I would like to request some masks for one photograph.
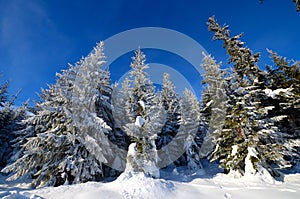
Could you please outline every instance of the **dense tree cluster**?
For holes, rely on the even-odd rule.
[[[146,57],[140,49],[136,50],[130,66],[130,75],[120,84],[111,84],[110,73],[105,66],[104,43],[100,42],[89,55],[57,75],[56,83],[41,91],[40,101],[35,103],[34,108],[28,108],[27,103],[19,107],[12,106],[15,99],[7,94],[8,82],[0,85],[0,167],[4,173],[8,173],[8,180],[13,180],[23,176],[31,178],[33,186],[56,186],[64,184],[72,184],[118,176],[122,171],[133,173],[142,172],[151,177],[159,177],[159,170],[170,165],[174,167],[185,166],[189,175],[203,170],[200,160],[204,158],[219,162],[225,172],[238,172],[243,175],[260,173],[266,171],[275,177],[279,174],[277,169],[292,168],[299,164],[300,154],[300,70],[298,62],[290,61],[269,50],[274,66],[268,66],[266,72],[258,66],[260,54],[254,53],[240,40],[241,34],[232,37],[227,26],[220,26],[212,16],[208,21],[208,30],[214,33],[213,39],[224,41],[223,45],[229,57],[228,70],[221,69],[221,64],[209,55],[203,54],[203,83],[202,97],[200,102],[191,91],[185,90],[183,95],[178,94],[168,74],[164,74],[162,89],[156,89],[147,72]]]
[[[27,103],[19,107],[14,107],[14,102],[17,96],[17,95],[13,96],[9,96],[8,89],[9,84],[10,83],[6,82],[0,85],[0,169],[4,167],[8,163],[10,162],[10,157],[13,156],[17,148],[15,145],[16,140],[19,136],[18,131],[26,127],[22,124],[22,120],[27,119]]]
[[[291,167],[297,163],[299,159],[299,83],[300,73],[299,64],[296,62],[291,65],[289,61],[269,51],[276,68],[268,67],[268,71],[264,71],[257,65],[260,57],[258,53],[254,54],[250,49],[244,46],[244,42],[240,41],[241,34],[231,37],[228,26],[220,26],[212,16],[208,21],[208,30],[214,33],[213,40],[220,40],[224,42],[223,46],[226,50],[229,57],[229,64],[233,64],[232,70],[223,81],[224,85],[219,86],[212,82],[207,83],[216,90],[220,90],[220,93],[225,93],[225,113],[223,122],[218,124],[223,126],[218,130],[212,125],[213,130],[207,137],[215,143],[213,151],[211,155],[211,160],[219,160],[226,172],[235,171],[245,174],[245,160],[249,152],[257,154],[251,158],[255,172],[260,172],[261,168],[268,169],[272,175],[277,175],[274,168]],[[215,68],[215,62],[207,60],[203,63],[205,69],[208,62],[212,62],[210,71]],[[216,74],[220,74],[223,71],[219,70]],[[209,88],[205,93],[213,89]]]

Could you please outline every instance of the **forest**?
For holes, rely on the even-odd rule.
[[[159,172],[169,167],[185,167],[188,175],[203,171],[202,161],[207,160],[219,164],[224,173],[237,172],[240,176],[267,172],[276,179],[282,177],[283,173],[299,167],[300,159],[300,69],[299,62],[281,56],[272,50],[268,50],[273,65],[259,66],[260,53],[255,53],[241,41],[242,34],[231,36],[229,26],[221,26],[214,17],[210,17],[207,23],[208,29],[213,35],[213,40],[221,40],[228,57],[228,63],[222,64],[206,53],[201,66],[205,71],[202,82],[201,99],[198,99],[192,91],[186,89],[183,94],[176,93],[175,86],[170,79],[169,73],[164,74],[161,90],[155,87],[146,71],[148,67],[145,54],[139,48],[135,51],[130,64],[131,70],[130,75],[120,84],[112,84],[109,70],[106,69],[104,42],[99,42],[90,54],[56,75],[56,83],[40,91],[38,100],[32,108],[27,101],[21,106],[13,105],[18,95],[8,94],[9,81],[0,84],[0,170],[6,175],[8,180],[15,180],[22,177],[31,178],[33,187],[54,186],[83,183],[90,181],[101,181],[110,177],[118,177],[122,172],[135,173],[143,172],[148,177],[159,178]]]

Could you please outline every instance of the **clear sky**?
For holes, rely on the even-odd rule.
[[[162,27],[178,31],[194,39],[219,61],[226,63],[227,57],[221,43],[211,41],[212,34],[207,31],[206,20],[214,14],[221,24],[229,24],[232,34],[245,33],[243,39],[252,50],[262,52],[262,66],[266,62],[268,55],[265,49],[269,48],[276,51],[282,55],[300,61],[300,13],[295,12],[295,6],[292,0],[267,0],[261,5],[258,0],[150,0],[51,0],[47,1],[37,0],[0,0],[0,71],[3,75],[0,81],[10,80],[10,93],[15,93],[18,89],[22,89],[18,102],[24,101],[28,98],[34,99],[41,88],[46,88],[48,84],[55,83],[55,72],[68,68],[68,63],[74,63],[90,52],[97,42],[104,40],[123,31],[141,27]],[[153,52],[145,50],[148,60],[153,61],[151,56],[156,57],[155,63],[165,59],[163,51],[159,56]],[[129,66],[130,59],[120,58],[122,65],[126,61]],[[170,65],[177,63],[184,63],[173,58]],[[201,81],[196,80],[197,84]]]

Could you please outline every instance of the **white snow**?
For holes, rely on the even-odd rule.
[[[128,148],[127,156],[131,156],[129,155],[134,156],[135,156],[136,152],[135,146],[136,148],[136,143],[131,143]]]
[[[291,92],[292,88],[288,88],[284,89],[275,89],[277,90],[266,89],[264,90],[265,94],[266,94],[270,97],[272,98],[276,98],[278,95],[283,94],[287,95],[291,95]]]
[[[174,199],[178,198],[191,199],[197,198],[204,199],[254,199],[263,199],[267,198],[278,199],[298,199],[300,194],[300,174],[294,174],[286,175],[283,182],[273,181],[272,184],[259,176],[250,175],[239,178],[236,178],[232,175],[218,174],[213,176],[194,176],[190,177],[174,173],[170,174],[172,180],[150,178],[141,173],[133,175],[129,176],[122,174],[119,178],[112,182],[103,183],[99,182],[91,182],[75,185],[68,185],[56,187],[48,187],[32,190],[29,189],[26,183],[7,184],[1,176],[0,181],[0,198],[12,198],[25,199],[30,198],[35,199],[39,198],[52,199],[83,199],[85,198],[90,199],[97,198],[106,199],[110,198],[117,199],[133,199],[137,198],[142,199],[166,199],[170,198]]]
[[[145,110],[145,102],[143,100],[139,100],[138,102],[139,104],[142,108],[142,110]]]
[[[257,151],[252,147],[248,147],[248,153],[245,159],[245,172],[244,177],[248,179],[249,180],[255,179],[259,179],[267,183],[274,184],[275,182],[275,180],[274,179],[266,169],[259,165],[258,166],[258,171],[256,171],[251,161],[251,158],[258,158],[257,155]]]
[[[270,111],[268,110],[272,110],[276,107],[274,106],[269,106],[265,107],[265,110]]]
[[[156,177],[154,178],[159,178],[160,174],[159,175],[159,170],[156,165],[157,160],[156,159],[152,160],[148,160],[137,158],[137,156],[136,143],[131,143],[129,146],[128,150],[127,159],[130,159],[130,161],[127,161],[125,170],[123,173],[121,178],[124,178],[130,176],[135,176],[137,168],[133,168],[137,166],[141,169],[149,176]],[[156,154],[154,155],[157,156],[157,151],[152,151]]]
[[[145,121],[142,116],[137,116],[136,118],[135,125],[139,127],[142,127]]]
[[[245,176],[252,175],[256,174],[256,170],[255,170],[251,161],[251,157],[258,158],[257,155],[257,153],[255,149],[251,147],[248,147],[248,153],[246,158],[245,159]]]
[[[237,154],[238,150],[238,146],[237,145],[233,145],[232,148],[231,156],[233,156]]]
[[[280,115],[282,116],[277,116],[270,118],[276,122],[280,121],[287,117],[286,115]]]
[[[131,143],[128,148],[128,150],[127,157],[131,156],[132,158],[136,156],[136,143]],[[128,161],[126,163],[125,172],[127,173],[133,170],[131,163]]]
[[[207,103],[206,103],[205,107],[208,107],[215,101],[211,100]]]

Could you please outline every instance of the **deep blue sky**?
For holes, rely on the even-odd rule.
[[[262,51],[262,66],[268,57],[265,49],[269,48],[283,55],[300,61],[300,13],[295,13],[295,6],[291,0],[265,0],[264,4],[259,4],[259,0],[159,0],[134,0],[51,0],[47,1],[37,0],[0,0],[0,72],[3,76],[0,81],[10,80],[10,93],[15,93],[18,89],[22,89],[18,102],[24,101],[28,98],[36,98],[36,93],[40,92],[40,88],[46,88],[48,84],[55,83],[55,73],[68,67],[67,63],[74,63],[90,52],[97,42],[104,40],[122,31],[142,27],[162,27],[172,29],[185,34],[194,39],[219,61],[226,63],[226,55],[221,42],[212,42],[211,38],[212,34],[207,31],[206,20],[214,14],[221,24],[229,24],[232,34],[245,33],[243,40],[246,41],[246,45],[256,52]],[[149,52],[147,58],[151,60],[151,54],[155,57],[155,53]],[[174,57],[173,63],[178,63]],[[163,54],[159,58],[164,59]]]

